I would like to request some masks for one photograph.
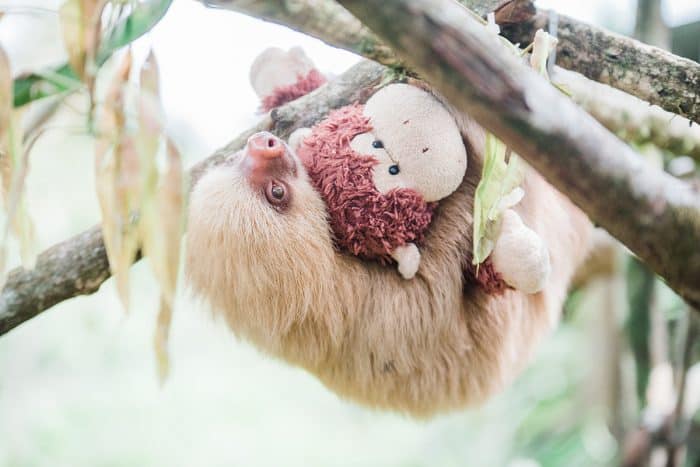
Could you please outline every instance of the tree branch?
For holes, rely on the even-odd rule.
[[[572,92],[574,100],[581,105],[598,120],[613,132],[637,143],[649,142],[677,154],[689,155],[700,161],[700,126],[691,126],[688,120],[647,104],[629,95],[593,81],[585,79],[580,75],[558,69],[557,78]],[[343,7],[331,0],[201,0],[208,6],[230,10],[272,22],[315,37],[333,46],[344,49],[391,67],[402,66],[402,62],[387,45]],[[517,18],[527,21],[534,15],[536,10],[527,8],[529,1],[499,0],[482,1],[470,0],[460,0],[461,4],[481,15],[497,9],[497,20],[512,21]]]
[[[17,268],[10,273],[0,296],[0,336],[56,304],[67,299],[96,292],[111,275],[105,250],[100,226],[96,226],[50,248],[39,255],[34,269],[28,270]],[[373,88],[383,83],[386,68],[371,62],[362,62],[323,87],[308,95],[277,109],[263,119],[254,127],[244,132],[226,146],[190,169],[191,186],[209,168],[221,163],[225,158],[243,147],[248,137],[257,131],[268,130],[285,139],[297,128],[311,126],[323,117],[332,109],[358,101],[365,102]]]
[[[402,62],[392,50],[342,6],[331,0],[200,0],[205,6],[231,10],[287,27],[321,40],[332,46],[345,49],[390,67],[401,66]],[[485,15],[511,0],[461,0],[461,3],[479,15]]]
[[[499,137],[530,163],[556,187],[565,193],[595,221],[620,240],[667,281],[671,287],[693,305],[700,304],[700,206],[700,195],[697,189],[649,166],[641,157],[509,52],[484,28],[452,0],[340,0],[340,2],[394,48],[395,52],[420,73],[456,107]]]
[[[652,106],[636,97],[606,85],[591,80],[578,73],[555,66],[555,72],[552,77],[553,82],[563,85],[574,101],[608,129],[625,140],[638,144],[649,143],[678,155],[687,155],[700,162],[700,125],[691,125],[689,120],[676,114],[668,112],[657,106]]]
[[[557,64],[567,69],[576,71],[593,80],[610,85],[669,111],[683,116],[700,124],[700,64],[638,41],[584,23],[564,15],[557,15],[557,37],[559,41],[557,52]],[[512,7],[497,15],[497,21],[501,26],[502,34],[514,43],[529,44],[533,39],[538,28],[547,29],[549,25],[550,12],[545,10],[535,10],[530,0],[512,0]]]

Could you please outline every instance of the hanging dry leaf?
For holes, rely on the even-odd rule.
[[[136,143],[141,165],[142,177],[142,206],[150,203],[156,193],[158,180],[158,172],[156,158],[161,141],[162,125],[163,117],[159,94],[159,73],[155,56],[151,50],[140,71],[140,92],[138,101],[139,111],[139,125],[136,137]]]
[[[102,214],[103,235],[111,270],[114,277],[119,296],[126,310],[129,306],[129,269],[137,254],[139,246],[137,220],[140,197],[140,173],[138,155],[133,141],[127,130],[125,110],[125,89],[128,84],[132,61],[130,49],[125,56],[109,88],[99,124],[96,146],[96,181],[98,198]]]
[[[93,76],[95,71],[91,69],[98,45],[101,26],[101,17],[105,2],[101,0],[66,0],[60,8],[59,13],[64,42],[68,53],[69,62],[74,71],[84,80],[88,76]]]
[[[0,46],[0,150],[5,151],[8,137],[8,130],[10,127],[10,120],[13,108],[13,79],[8,56],[2,46]]]
[[[85,83],[90,99],[90,119],[94,110],[94,104],[95,78],[97,73],[96,56],[99,45],[102,23],[102,14],[107,0],[66,0],[60,8],[59,13],[64,42],[68,55],[70,65],[79,78]]]
[[[181,156],[172,142],[167,140],[166,166],[159,185],[157,195],[144,209],[145,217],[141,228],[144,250],[161,289],[160,308],[155,340],[155,349],[161,381],[167,376],[167,339],[177,284],[179,270],[181,239],[184,223],[184,188]]]
[[[9,156],[12,139],[11,135],[13,131],[12,113],[13,109],[13,82],[9,59],[4,49],[0,45],[0,174],[2,177],[3,193],[3,208],[0,214],[0,229],[5,232],[7,223],[5,212],[6,208],[5,197],[5,187],[9,185],[5,182],[10,178]],[[0,245],[0,283],[4,284],[6,268],[6,241],[2,237]]]
[[[33,266],[35,255],[35,237],[33,224],[29,216],[24,195],[26,178],[28,171],[28,151],[23,150],[21,128],[21,112],[13,110],[13,82],[8,58],[5,52],[0,47],[0,168],[2,175],[2,197],[4,210],[2,220],[2,245],[0,249],[0,274],[4,283],[6,247],[10,232],[16,237],[20,245],[21,258],[24,266],[29,268]]]
[[[169,373],[169,361],[168,344],[169,334],[172,316],[172,304],[167,301],[162,295],[160,301],[160,305],[154,338],[154,345],[158,374],[160,383],[163,384],[167,378]]]
[[[173,302],[178,276],[181,239],[184,221],[184,194],[183,171],[181,156],[171,140],[167,141],[167,162],[162,184],[158,193],[159,215],[163,231],[163,242],[165,246],[165,252],[163,260],[161,277],[160,281],[163,292],[169,302]]]

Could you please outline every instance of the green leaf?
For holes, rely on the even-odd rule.
[[[33,101],[46,97],[76,90],[81,86],[81,82],[68,63],[59,67],[40,73],[34,73],[22,76],[15,79],[13,84],[14,92],[14,99],[13,104],[15,108],[25,105]]]
[[[139,38],[150,30],[165,15],[173,0],[148,0],[135,3],[131,13],[107,31],[105,37],[101,40],[96,60],[98,66],[103,65],[115,51]],[[80,88],[82,84],[76,73],[67,62],[66,63],[53,69],[22,76],[14,80],[14,107],[20,107],[36,100],[66,92],[71,92]]]
[[[487,133],[485,145],[484,163],[480,182],[475,191],[473,235],[474,240],[473,251],[473,264],[477,265],[482,263],[490,254],[494,246],[497,234],[497,228],[501,213],[519,202],[523,193],[519,186],[522,180],[522,175],[519,165],[518,157],[511,153],[510,160],[506,162],[507,146],[492,134]]]
[[[112,27],[106,34],[101,41],[96,60],[98,66],[103,65],[112,54],[120,48],[131,43],[149,31],[160,21],[167,11],[173,0],[149,0],[139,2],[134,4],[132,12],[125,18]]]

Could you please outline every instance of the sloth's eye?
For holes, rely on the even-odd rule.
[[[384,145],[382,141],[380,140],[374,140],[372,143],[373,148],[378,149],[384,148]]]
[[[268,202],[274,207],[279,210],[281,210],[287,207],[289,203],[290,194],[288,188],[281,182],[270,180],[265,187],[265,195]]]
[[[279,200],[283,199],[285,192],[284,188],[282,186],[278,185],[274,185],[271,189],[271,193],[272,197]]]
[[[390,166],[389,165],[388,171],[391,175],[395,175],[399,173],[400,171],[399,166],[395,164]]]

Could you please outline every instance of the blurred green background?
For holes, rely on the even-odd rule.
[[[675,402],[673,367],[682,368],[687,333],[694,329],[680,300],[617,246],[607,250],[604,270],[571,295],[562,324],[542,345],[528,370],[509,388],[483,407],[423,421],[364,409],[339,399],[306,373],[263,356],[247,344],[237,341],[221,322],[212,319],[205,307],[180,294],[171,331],[171,375],[162,387],[157,380],[152,343],[158,297],[155,282],[143,261],[133,268],[131,314],[122,312],[111,279],[93,296],[70,299],[0,338],[0,467],[175,466],[584,466],[613,465],[620,461],[625,439],[643,426],[649,426]],[[291,31],[231,13],[211,11],[190,0],[176,0],[162,22],[134,47],[138,55],[153,47],[159,60],[168,128],[190,166],[255,122],[257,102],[247,82],[248,66],[263,47],[302,45],[322,70],[337,75],[358,59]],[[100,217],[94,192],[92,140],[85,134],[85,99],[77,95],[69,100],[34,149],[28,189],[30,210],[37,223],[41,250],[95,224]],[[7,49],[17,73],[65,60],[56,16],[57,1],[19,1],[0,4],[8,13],[0,24],[0,43]],[[538,3],[627,34],[634,34],[636,1],[620,2],[563,0]],[[700,7],[695,0],[669,0],[664,5],[664,18],[670,27],[683,25],[684,44],[700,43],[700,35],[691,23],[700,20]],[[700,369],[688,371],[689,408],[700,391]],[[691,428],[687,465],[700,461],[700,449]]]

